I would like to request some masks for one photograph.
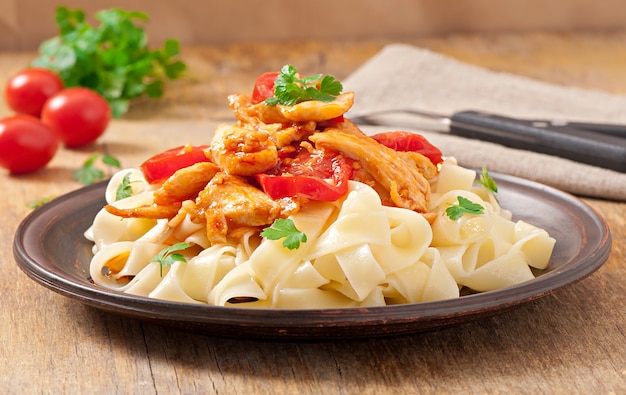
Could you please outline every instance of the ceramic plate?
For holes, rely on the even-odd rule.
[[[163,301],[129,295],[99,287],[90,282],[88,271],[92,244],[83,237],[83,233],[90,225],[95,215],[104,205],[105,181],[80,189],[58,198],[34,211],[25,218],[16,231],[13,247],[16,260],[21,269],[32,279],[54,291],[100,309],[136,318],[216,336],[241,337],[260,339],[348,339],[394,336],[450,326],[501,313],[520,305],[537,299],[584,278],[599,268],[607,260],[611,247],[611,236],[607,225],[598,213],[582,201],[570,195],[540,184],[510,176],[492,174],[499,187],[499,199],[502,205],[514,213],[514,219],[520,219],[546,229],[557,241],[549,267],[532,280],[506,289],[464,296],[457,299],[424,303],[365,308],[300,310],[278,310],[219,307]]]

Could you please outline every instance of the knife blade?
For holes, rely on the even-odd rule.
[[[626,173],[626,125],[577,122],[568,122],[564,120],[534,120],[513,118],[485,112],[468,110],[456,112],[450,116],[413,109],[387,110],[347,118],[357,124],[366,125],[399,126],[386,115],[393,113],[409,115],[434,120],[432,124],[421,122],[419,127],[425,130],[439,132],[447,132],[453,135],[495,143],[509,147],[557,156],[575,161]]]

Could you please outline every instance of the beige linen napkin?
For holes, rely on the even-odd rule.
[[[356,116],[384,109],[413,108],[447,114],[464,110],[479,110],[512,117],[612,123],[626,123],[626,96],[559,86],[505,73],[494,72],[458,61],[424,49],[402,44],[394,44],[386,47],[343,81],[345,90],[355,91],[355,104],[346,117]],[[442,150],[445,156],[455,156],[463,166],[478,168],[486,166],[490,171],[509,174],[540,182],[577,195],[616,200],[626,201],[626,174],[548,155],[505,147],[500,145],[441,133],[428,132],[414,128]],[[363,126],[363,130],[369,134],[384,130],[394,130],[399,128]]]

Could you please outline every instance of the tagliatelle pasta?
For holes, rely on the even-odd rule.
[[[352,181],[346,198],[336,202],[312,202],[290,218],[309,239],[299,249],[289,250],[278,240],[256,240],[252,234],[241,243],[208,245],[199,234],[204,229],[185,218],[172,227],[168,220],[121,219],[102,209],[85,236],[96,243],[89,273],[96,284],[128,293],[153,298],[214,305],[268,308],[323,308],[368,306],[441,300],[459,297],[460,288],[465,286],[477,291],[495,290],[535,278],[530,268],[545,269],[555,242],[546,231],[521,221],[513,222],[510,213],[500,207],[491,191],[475,184],[475,172],[458,166],[453,159],[447,159],[433,185],[432,210],[437,214],[432,225],[421,214],[406,209],[382,206],[379,196],[370,186]],[[197,254],[183,250],[186,260],[164,268],[150,260],[162,249],[173,242],[190,241],[203,248]],[[485,207],[484,215],[467,215],[453,222],[444,212],[458,195],[465,196]],[[152,193],[145,181],[137,180],[149,191],[112,203],[123,207],[151,199]],[[117,257],[126,259],[123,269],[113,276],[103,275],[103,267]],[[107,196],[118,187],[119,177],[113,177],[107,188]]]
[[[525,222],[512,220],[512,214],[499,205],[493,184],[476,180],[476,172],[459,166],[453,158],[443,159],[440,151],[421,136],[405,132],[391,132],[369,137],[342,115],[352,106],[352,92],[339,94],[341,85],[332,79],[302,79],[287,66],[269,82],[286,89],[275,88],[276,97],[257,97],[271,90],[255,88],[253,97],[234,94],[228,100],[238,120],[235,125],[220,125],[209,146],[174,148],[147,160],[139,169],[125,169],[112,176],[104,193],[107,204],[97,215],[84,236],[94,243],[89,275],[95,284],[129,294],[179,302],[249,308],[297,309],[362,307],[427,302],[460,297],[465,288],[479,293],[508,287],[534,278],[532,268],[546,269],[556,241],[544,230]],[[283,105],[279,96],[303,88],[298,97],[310,95],[314,96]]]

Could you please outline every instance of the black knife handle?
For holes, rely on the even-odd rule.
[[[511,118],[475,111],[463,111],[453,114],[450,118],[450,130],[451,134],[500,144],[505,146],[557,156],[584,163],[622,172],[626,172],[626,139],[612,135],[580,129],[569,126],[554,126],[548,122],[541,122]]]
[[[626,138],[626,125],[620,124],[589,123],[581,122],[573,122],[557,120],[552,120],[548,121],[536,121],[539,122],[546,122],[550,123],[550,127],[559,128],[567,127],[605,134],[611,135],[617,137]]]

